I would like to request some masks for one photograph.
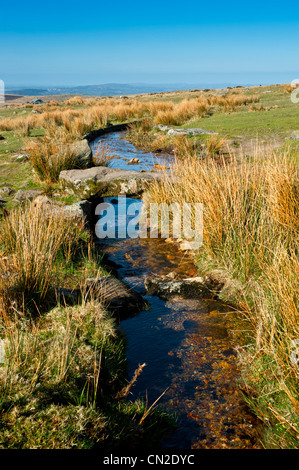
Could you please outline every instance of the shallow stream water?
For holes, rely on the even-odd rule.
[[[196,276],[196,265],[188,252],[182,252],[177,244],[167,243],[163,239],[139,238],[116,238],[97,241],[99,248],[116,267],[120,278],[146,298],[150,304],[150,308],[133,317],[122,321],[120,326],[127,338],[128,375],[132,377],[139,364],[147,364],[132,391],[131,399],[147,396],[149,407],[159,396],[158,407],[175,414],[178,420],[178,428],[160,444],[163,449],[258,448],[256,429],[256,422],[246,406],[237,385],[239,377],[235,351],[230,336],[230,325],[231,309],[221,302],[209,299],[192,299],[174,298],[170,301],[165,301],[155,296],[147,296],[144,286],[144,279],[154,274],[162,276],[174,272],[181,278]],[[126,145],[118,133],[105,136],[105,142],[110,145],[110,140],[121,151],[122,145]],[[136,200],[126,198],[127,205],[136,204]],[[142,160],[144,153],[135,151],[135,156]],[[115,203],[114,198],[105,198],[106,202]],[[150,156],[146,154],[147,164]]]

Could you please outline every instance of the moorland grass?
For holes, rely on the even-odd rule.
[[[297,107],[290,100],[290,87],[276,86],[232,89],[225,92],[214,90],[147,95],[130,99],[72,97],[63,103],[53,102],[37,106],[29,105],[1,109],[0,132],[6,138],[0,142],[0,183],[9,182],[17,190],[23,183],[43,188],[41,180],[48,181],[48,191],[58,191],[57,176],[45,177],[46,171],[32,175],[32,163],[14,163],[12,153],[23,149],[24,144],[42,146],[51,141],[63,147],[83,137],[86,132],[112,123],[146,120],[140,125],[131,126],[127,137],[139,148],[150,151],[173,151],[177,157],[174,172],[183,182],[174,186],[166,174],[164,183],[154,186],[147,197],[150,202],[204,202],[204,244],[197,257],[200,273],[220,272],[225,282],[221,297],[234,303],[235,332],[244,397],[261,420],[265,423],[263,441],[265,447],[299,448],[299,420],[298,365],[292,361],[292,342],[298,339],[298,197],[298,143],[288,140],[291,132],[297,128]],[[36,221],[28,208],[15,210],[8,215],[1,207],[1,280],[0,299],[1,336],[5,344],[7,362],[1,365],[1,440],[3,447],[35,448],[92,447],[106,443],[130,445],[150,439],[151,429],[164,430],[165,421],[151,414],[143,421],[149,410],[144,403],[116,399],[127,386],[125,379],[124,343],[109,315],[97,301],[66,307],[45,302],[53,284],[76,289],[90,271],[94,277],[101,272],[101,262],[87,248],[85,236],[80,229],[70,244],[68,228],[63,232],[43,219]],[[260,149],[257,153],[229,155],[224,137],[238,143],[254,138],[265,138],[271,147],[273,140],[278,142],[278,151]],[[192,138],[183,136],[169,137],[152,126],[161,123],[173,126],[200,128],[219,132],[219,136]],[[50,159],[55,152],[50,149],[36,154],[41,164],[44,152]],[[101,333],[93,328],[100,314]],[[109,156],[106,148],[102,150],[103,161]],[[16,240],[20,229],[24,237]],[[60,353],[52,360],[55,348]],[[54,253],[46,254],[50,245]],[[41,254],[37,260],[33,250]]]
[[[215,269],[225,282],[221,297],[237,305],[231,315],[238,320],[236,330],[241,331],[242,343],[237,354],[242,372],[242,387],[248,401],[258,416],[265,423],[264,446],[269,447],[298,447],[299,437],[298,407],[299,403],[298,374],[298,364],[291,361],[292,341],[299,339],[298,285],[299,263],[298,251],[299,235],[299,173],[298,160],[293,158],[293,152],[259,152],[249,159],[238,159],[233,156],[230,160],[198,159],[192,153],[177,161],[172,173],[180,179],[180,184],[173,184],[172,175],[166,174],[162,184],[155,183],[147,195],[146,202],[176,202],[203,203],[203,220],[204,240],[202,248],[196,253],[200,274],[210,274]],[[240,318],[244,322],[239,326]]]

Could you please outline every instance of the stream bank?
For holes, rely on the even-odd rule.
[[[187,299],[176,296],[166,301],[152,295],[147,295],[144,285],[145,278],[154,275],[163,276],[174,273],[179,279],[196,276],[196,266],[191,256],[181,251],[176,244],[170,244],[161,239],[125,238],[97,240],[98,248],[114,266],[119,277],[133,289],[143,296],[151,307],[119,323],[127,339],[128,375],[131,377],[139,364],[146,363],[146,367],[132,390],[133,398],[147,397],[149,406],[157,400],[160,408],[177,417],[178,425],[176,431],[161,443],[161,448],[199,448],[240,448],[244,449],[259,448],[257,432],[257,423],[244,402],[237,384],[240,375],[230,333],[231,324],[230,319],[231,310],[229,306],[206,296],[199,299]],[[124,141],[119,134],[105,134],[105,143],[117,144],[119,154],[117,162],[126,157],[126,149],[123,156],[121,149]],[[104,201],[117,206],[117,199],[105,197]],[[126,198],[128,206],[135,204],[136,199]],[[144,154],[134,149],[141,163]],[[91,146],[95,151],[97,143],[102,141],[98,138]]]

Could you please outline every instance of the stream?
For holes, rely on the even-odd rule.
[[[236,353],[230,338],[230,318],[231,308],[223,303],[209,299],[185,299],[177,297],[166,302],[155,296],[147,296],[144,286],[145,277],[155,274],[162,276],[175,272],[179,278],[193,277],[197,275],[195,263],[189,253],[180,251],[179,245],[160,239],[125,238],[97,240],[98,247],[116,267],[120,278],[145,297],[150,304],[150,308],[133,317],[121,321],[120,326],[127,339],[128,375],[132,377],[139,364],[147,364],[132,390],[130,398],[147,397],[149,406],[160,397],[157,405],[165,411],[175,415],[178,423],[176,430],[165,438],[161,444],[161,449],[218,449],[233,448],[246,449],[259,448],[256,429],[258,424],[244,402],[237,384],[240,374],[236,360]],[[171,156],[157,156],[136,150],[133,145],[122,138],[123,132],[104,135],[91,143],[93,153],[103,140],[112,149],[114,157],[110,166],[121,168],[138,170],[142,169],[151,170],[154,163],[171,164]],[[136,157],[142,162],[138,165],[126,166],[127,160]],[[134,199],[126,198],[126,205],[143,203]],[[118,200],[106,197],[104,201],[113,204]]]

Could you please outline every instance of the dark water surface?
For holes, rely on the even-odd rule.
[[[132,377],[139,364],[147,364],[132,391],[131,399],[148,396],[149,406],[160,396],[159,407],[176,415],[178,419],[178,429],[163,441],[162,448],[176,449],[217,448],[257,448],[256,422],[244,403],[237,385],[239,374],[236,362],[236,355],[230,340],[229,329],[230,310],[228,306],[210,299],[188,299],[176,298],[166,302],[155,296],[147,296],[144,287],[144,279],[152,274],[166,275],[174,271],[180,278],[196,276],[196,267],[188,252],[181,252],[176,244],[171,244],[159,239],[126,238],[98,240],[99,249],[107,254],[108,258],[117,265],[118,274],[125,282],[143,295],[150,303],[149,309],[121,322],[120,326],[126,336],[128,343],[127,353],[129,377]],[[136,204],[136,200],[127,199],[127,205]],[[105,198],[105,202],[113,202],[113,198]],[[109,141],[109,135],[104,138]]]

